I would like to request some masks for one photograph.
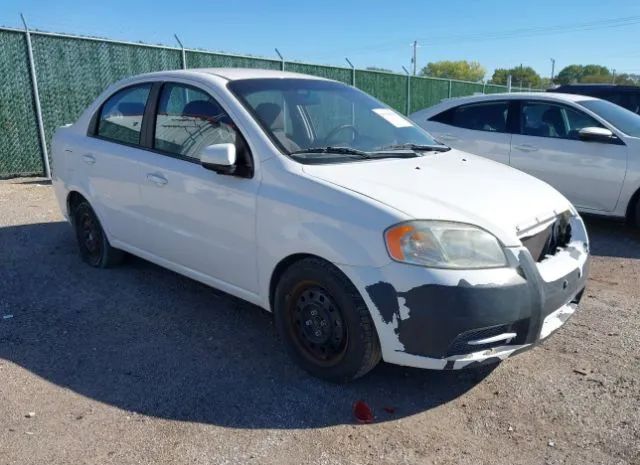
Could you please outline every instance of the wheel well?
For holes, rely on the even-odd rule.
[[[272,310],[273,310],[275,291],[277,285],[281,277],[288,267],[301,260],[307,258],[317,258],[323,260],[322,257],[317,256],[312,254],[298,253],[299,254],[294,254],[284,258],[277,264],[271,276],[269,288],[269,303]]]
[[[76,191],[71,191],[67,197],[67,210],[69,218],[73,221],[73,216],[72,212],[79,203],[86,200],[81,194]]]
[[[638,220],[636,217],[637,208],[636,207],[639,200],[640,202],[640,187],[632,196],[628,204],[627,209],[626,216],[627,220],[631,223]]]

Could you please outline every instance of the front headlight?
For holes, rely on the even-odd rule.
[[[406,222],[393,226],[386,230],[384,236],[388,252],[392,259],[400,262],[439,268],[465,269],[493,268],[507,266],[507,260],[503,249],[497,238],[486,231],[472,225],[445,221],[416,220]]]

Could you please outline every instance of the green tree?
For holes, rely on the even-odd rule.
[[[615,77],[615,83],[622,85],[640,85],[640,75],[636,74],[621,73]]]
[[[539,88],[542,82],[541,78],[533,68],[529,67],[518,66],[510,69],[499,68],[495,70],[490,82],[494,84],[506,85],[508,75],[512,75],[512,87],[521,87],[528,88],[526,87]]]
[[[485,69],[478,62],[472,61],[461,60],[459,61],[446,61],[430,62],[418,73],[422,76],[425,76],[477,82],[482,80],[486,73]]]
[[[560,84],[585,83],[602,83],[611,82],[613,76],[609,69],[604,66],[595,64],[583,65],[572,64],[564,68],[559,72],[554,81]]]

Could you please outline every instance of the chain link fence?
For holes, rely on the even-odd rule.
[[[222,54],[196,50],[184,50],[174,47],[157,46],[42,32],[30,31],[33,54],[33,63],[28,55],[26,31],[0,27],[0,166],[0,178],[16,176],[45,174],[44,155],[39,137],[37,108],[29,67],[34,66],[38,87],[45,142],[47,147],[56,128],[76,120],[82,111],[110,84],[122,78],[140,73],[183,68],[228,67],[279,69],[324,77],[351,84],[376,97],[397,110],[406,114],[432,105],[445,98],[482,93],[507,92],[505,86],[412,76],[383,72],[291,62],[282,60]]]

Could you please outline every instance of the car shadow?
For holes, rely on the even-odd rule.
[[[593,256],[628,258],[636,259],[640,258],[640,230],[637,229],[623,222],[595,216],[591,216],[585,215],[584,218],[590,240],[590,249]]]
[[[495,368],[491,366],[462,372],[440,372],[412,369],[382,364],[365,377],[344,386],[319,381],[302,371],[289,359],[275,333],[270,314],[250,304],[132,256],[124,266],[106,270],[93,269],[80,262],[70,225],[60,222],[4,227],[0,231],[0,358],[10,361],[52,383],[103,403],[129,411],[161,418],[243,428],[313,428],[353,422],[352,404],[361,399],[373,408],[377,421],[388,421],[425,411],[455,399],[471,389]]]

